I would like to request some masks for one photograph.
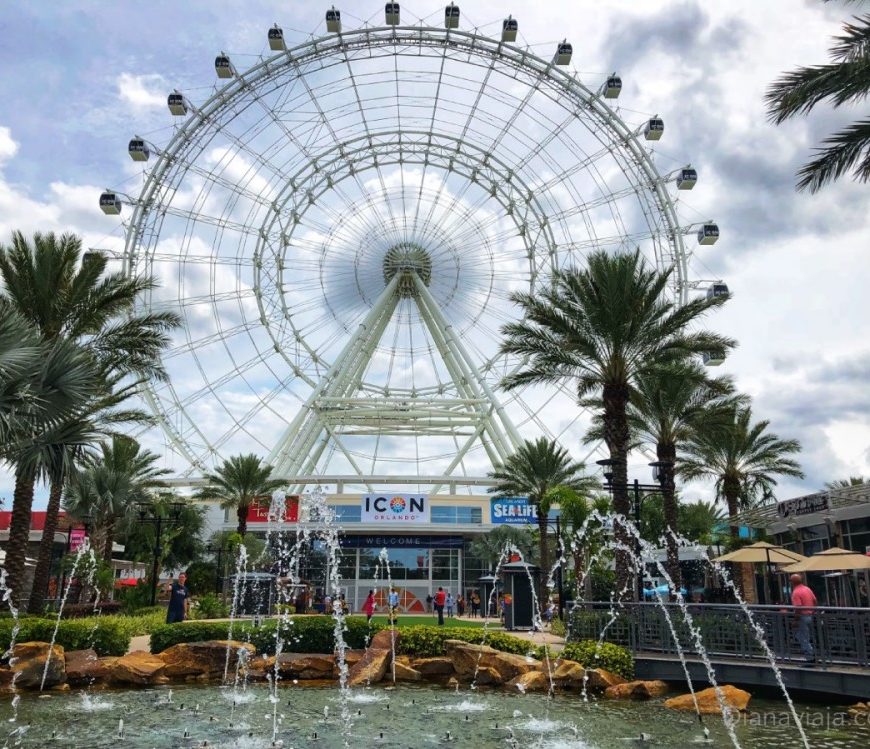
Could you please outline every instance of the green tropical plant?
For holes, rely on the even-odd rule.
[[[558,487],[565,487],[580,493],[586,493],[597,486],[598,482],[584,474],[585,466],[573,460],[567,450],[552,440],[542,437],[534,441],[525,440],[504,463],[496,465],[488,475],[493,481],[493,485],[488,491],[495,493],[500,498],[528,496],[528,502],[536,507],[539,538],[539,563],[542,572],[539,582],[538,602],[543,611],[548,603],[547,582],[550,574],[549,553],[547,537],[548,517],[552,504],[552,490]]]
[[[845,479],[838,479],[825,484],[824,488],[828,490],[834,490],[866,485],[867,481],[863,476],[850,476]]]
[[[864,101],[870,93],[870,14],[865,14],[843,24],[843,34],[835,37],[829,51],[831,63],[798,68],[784,74],[771,85],[766,95],[769,118],[778,125],[796,116],[809,114],[820,102],[829,101],[835,108]],[[850,170],[854,179],[864,183],[870,180],[870,118],[853,123],[822,141],[822,147],[817,149],[817,155],[799,170],[797,188],[815,193]]]
[[[517,526],[504,524],[496,526],[491,532],[475,536],[469,546],[469,551],[472,556],[486,563],[492,572],[509,554],[505,551],[513,548],[518,549],[523,558],[528,561],[533,561],[536,554],[534,539],[528,526]]]
[[[728,338],[692,328],[705,313],[725,303],[729,295],[691,300],[681,307],[666,296],[672,273],[648,268],[639,252],[612,255],[598,250],[588,256],[586,269],[569,268],[555,272],[551,287],[535,294],[515,293],[512,298],[525,312],[524,320],[504,325],[501,351],[525,357],[528,364],[502,381],[507,390],[528,384],[572,381],[580,399],[598,395],[603,402],[603,436],[612,460],[613,508],[619,516],[628,517],[630,509],[627,479],[627,459],[630,443],[627,411],[631,388],[641,370],[706,352],[724,356],[735,344]],[[613,531],[622,548],[615,559],[621,598],[631,592],[630,536],[618,520]]]
[[[237,533],[244,538],[247,530],[247,517],[249,509],[255,501],[266,496],[283,485],[282,481],[271,478],[272,467],[263,463],[259,457],[253,454],[233,456],[226,460],[211,473],[206,473],[203,478],[209,483],[195,494],[195,499],[206,500],[219,500],[221,507],[225,509],[235,509],[237,514]]]
[[[631,652],[623,646],[608,642],[600,642],[596,640],[583,640],[567,643],[559,655],[563,659],[572,660],[582,664],[586,669],[601,668],[629,680],[634,677],[634,661]]]
[[[732,522],[740,510],[771,499],[777,476],[804,477],[799,465],[791,456],[801,451],[798,440],[783,439],[768,431],[769,421],[763,420],[753,423],[751,406],[733,406],[725,409],[713,409],[709,420],[718,424],[717,428],[697,431],[682,446],[678,468],[679,475],[688,480],[711,478],[715,480],[717,498],[725,502]],[[732,523],[730,530],[732,537],[739,537],[739,527]]]
[[[584,495],[571,491],[565,491],[563,487],[557,487],[558,498],[564,547],[570,549],[573,562],[573,574],[576,597],[592,600],[593,566],[609,563],[610,557],[602,557],[602,551],[607,539],[607,533],[603,519],[610,513],[610,498],[603,494]]]
[[[48,579],[51,553],[63,485],[84,448],[109,432],[96,416],[109,423],[143,418],[138,411],[106,418],[108,407],[115,407],[134,391],[139,380],[146,378],[165,379],[166,374],[159,357],[168,340],[168,332],[181,322],[175,313],[138,314],[133,307],[141,294],[156,287],[155,278],[106,272],[107,258],[96,251],[82,255],[80,239],[71,234],[35,233],[31,242],[20,232],[13,232],[9,246],[0,246],[0,276],[3,288],[0,304],[24,317],[48,344],[63,341],[80,345],[90,355],[97,370],[94,374],[95,398],[110,400],[83,405],[76,422],[57,434],[58,442],[38,441],[24,454],[13,456],[16,467],[15,501],[20,510],[10,529],[10,547],[27,541],[35,480],[43,476],[52,485],[30,603],[31,609],[40,609]],[[9,572],[13,587],[19,584],[17,561]]]

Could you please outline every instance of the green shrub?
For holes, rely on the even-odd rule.
[[[138,580],[135,586],[126,586],[119,590],[117,595],[122,607],[124,613],[137,613],[146,607],[150,607],[151,599],[151,585],[145,580]]]
[[[560,656],[565,659],[577,661],[587,668],[602,668],[630,680],[634,677],[634,664],[633,657],[629,650],[621,646],[606,642],[600,643],[594,640],[585,640],[566,644],[561,652]]]
[[[561,619],[554,617],[550,625],[550,634],[560,637],[565,637],[567,629],[565,622]]]
[[[334,619],[330,616],[301,616],[284,619],[270,619],[257,628],[247,619],[233,623],[232,639],[253,643],[259,654],[273,654],[276,649],[276,632],[280,626],[284,652],[319,653],[330,653],[334,651]],[[151,652],[158,653],[177,643],[227,639],[229,632],[229,622],[190,621],[156,627],[151,636]],[[381,629],[381,625],[367,624],[364,617],[352,617],[345,618],[344,640],[349,648],[363,648],[373,633]]]
[[[486,631],[482,628],[452,628],[419,625],[410,627],[400,627],[401,636],[398,649],[401,654],[412,655],[420,657],[433,657],[445,654],[444,640],[453,639],[475,644],[485,644],[498,650],[520,655],[524,655],[534,652],[534,646],[527,641],[498,631]]]
[[[93,647],[97,654],[103,656],[120,656],[125,654],[129,648],[130,636],[123,626],[114,621],[115,617],[94,617],[85,619],[61,620],[55,642],[68,650],[78,650]],[[20,619],[20,629],[16,637],[16,642],[38,641],[51,642],[56,624],[56,619],[32,618],[28,617]],[[0,640],[6,649],[11,641],[13,625],[12,619],[0,620]]]
[[[192,618],[200,620],[211,619],[219,619],[226,618],[229,614],[229,606],[221,601],[218,596],[212,593],[207,593],[192,602],[191,609]]]

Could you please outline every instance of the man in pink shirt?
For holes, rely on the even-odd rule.
[[[790,579],[792,588],[791,599],[792,604],[795,608],[795,619],[797,623],[796,636],[808,665],[815,662],[814,649],[811,640],[812,617],[817,603],[816,596],[810,588],[804,584],[800,574],[791,574]]]

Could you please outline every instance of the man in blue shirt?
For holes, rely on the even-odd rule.
[[[186,575],[183,571],[178,577],[178,580],[172,582],[166,621],[168,623],[183,622],[188,614],[189,604],[189,594],[186,584]]]

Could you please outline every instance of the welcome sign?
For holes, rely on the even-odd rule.
[[[529,503],[528,498],[524,497],[513,497],[509,498],[491,498],[491,524],[506,524],[523,525],[537,522],[537,511],[535,506]]]
[[[391,494],[367,495],[362,497],[361,518],[362,523],[417,524],[430,522],[430,507],[427,496],[423,495]]]

